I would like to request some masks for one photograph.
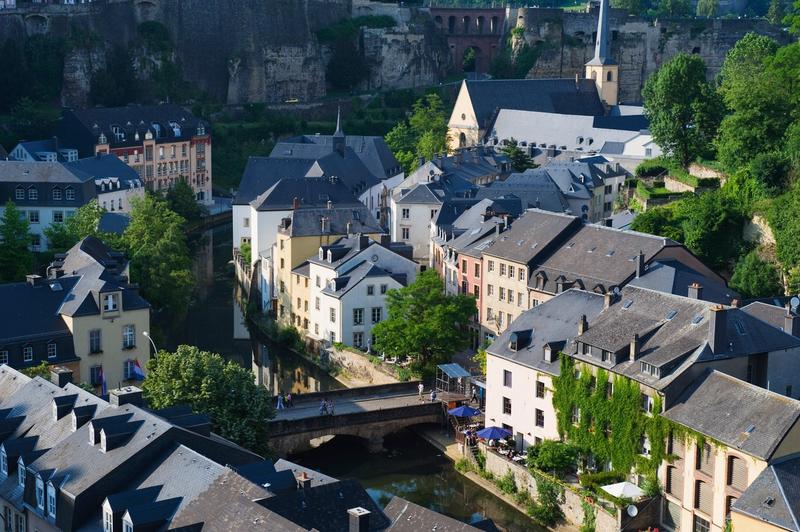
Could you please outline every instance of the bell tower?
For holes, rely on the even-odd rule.
[[[586,78],[594,80],[601,100],[608,106],[618,105],[618,83],[619,67],[614,61],[611,56],[609,21],[609,0],[600,0],[600,6],[594,57],[586,65]]]

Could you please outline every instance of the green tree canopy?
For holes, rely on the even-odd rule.
[[[696,11],[697,16],[711,18],[716,16],[719,5],[718,0],[698,0]]]
[[[100,220],[105,210],[99,206],[98,200],[94,199],[75,211],[74,215],[68,218],[62,223],[54,223],[44,231],[49,243],[49,248],[55,252],[65,252],[83,238],[90,236],[96,236],[113,248],[119,247],[119,236],[100,233],[99,228]]]
[[[432,372],[434,365],[447,361],[452,354],[468,345],[468,337],[460,329],[465,326],[476,310],[474,297],[466,295],[446,295],[442,280],[434,270],[426,270],[418,275],[414,283],[397,290],[390,290],[387,295],[388,318],[376,325],[373,329],[376,339],[376,350],[384,352],[391,356],[410,356],[415,362],[415,368],[423,372]]]
[[[709,154],[712,141],[715,137],[722,111],[721,103],[718,96],[706,79],[706,67],[700,56],[681,53],[666,63],[647,80],[643,92],[646,115],[650,122],[650,129],[656,142],[684,167],[699,156],[705,156]]]
[[[410,172],[417,167],[418,158],[422,157],[428,160],[438,153],[443,153],[447,151],[447,118],[442,100],[437,94],[431,93],[419,99],[414,103],[412,113],[407,120],[398,123],[385,137],[387,144],[406,172]]]
[[[166,201],[148,194],[144,199],[136,198],[132,200],[131,220],[123,235],[122,241],[131,264],[131,276],[141,287],[143,295],[155,308],[168,309],[171,315],[179,317],[184,315],[189,303],[194,282],[184,228],[184,219],[169,209]]]
[[[512,137],[506,143],[500,151],[509,159],[512,169],[517,172],[523,172],[528,169],[537,167],[530,156],[520,147],[518,141]]]
[[[729,284],[731,288],[737,291],[745,298],[754,298],[781,295],[783,291],[776,268],[771,264],[761,259],[757,251],[753,250],[740,258],[736,265]]]
[[[141,87],[133,66],[133,60],[127,48],[117,45],[112,51],[108,59],[106,68],[99,70],[92,76],[89,96],[92,103],[108,106],[123,106],[136,101],[139,96]]]
[[[350,90],[366,79],[369,73],[369,68],[365,60],[351,38],[338,38],[333,45],[332,55],[327,67],[326,75],[327,79],[334,88],[341,90]]]
[[[0,281],[5,282],[19,281],[24,279],[27,274],[32,273],[33,263],[33,255],[29,248],[31,241],[31,236],[29,232],[29,224],[27,220],[13,202],[9,200],[6,204],[0,219]]]
[[[170,188],[166,194],[166,198],[169,208],[189,222],[195,222],[205,215],[207,211],[204,206],[197,202],[194,191],[185,179],[179,179],[172,188]]]
[[[209,414],[214,432],[257,453],[266,454],[268,450],[266,422],[275,415],[267,389],[256,384],[250,371],[232,361],[225,361],[220,355],[200,350],[195,346],[180,345],[175,352],[161,351],[147,362],[147,377],[141,386],[150,407],[160,409],[182,404],[189,404],[196,412]]]
[[[784,0],[770,0],[770,2],[766,17],[769,22],[775,25],[781,25],[786,14],[784,8]]]

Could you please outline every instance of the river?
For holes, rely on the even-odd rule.
[[[337,478],[354,478],[361,482],[375,501],[382,507],[395,495],[465,522],[474,522],[489,517],[503,530],[515,532],[544,530],[510,506],[482,489],[455,471],[452,462],[424,440],[409,431],[404,431],[386,438],[384,452],[370,455],[357,439],[335,438],[314,450],[293,456],[292,460]],[[232,231],[230,223],[206,231],[191,243],[195,253],[194,270],[197,280],[195,297],[184,322],[178,325],[163,317],[154,319],[154,331],[159,332],[160,347],[172,350],[180,344],[196,345],[202,349],[215,352],[247,368],[252,368],[254,356],[266,360],[261,379],[274,395],[279,391],[305,392],[322,391],[343,387],[340,383],[316,366],[295,354],[248,332],[237,299],[238,287],[234,281],[231,260]]]

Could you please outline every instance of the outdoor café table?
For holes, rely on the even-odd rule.
[[[509,451],[505,449],[499,449],[499,451],[498,452],[503,455],[507,455]]]
[[[520,455],[519,455],[512,458],[513,461],[518,462],[525,460],[525,457]]]

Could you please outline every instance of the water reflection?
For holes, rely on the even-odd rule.
[[[172,351],[180,344],[195,345],[202,349],[218,353],[227,359],[254,370],[256,380],[269,388],[272,393],[287,392],[299,393],[342,388],[341,384],[314,365],[284,348],[248,331],[241,305],[242,297],[241,290],[233,278],[233,267],[231,260],[232,225],[228,224],[206,231],[191,241],[191,247],[194,253],[193,270],[197,279],[194,298],[185,320],[177,323],[169,315],[154,316],[154,322],[160,329],[162,341],[158,345]]]

